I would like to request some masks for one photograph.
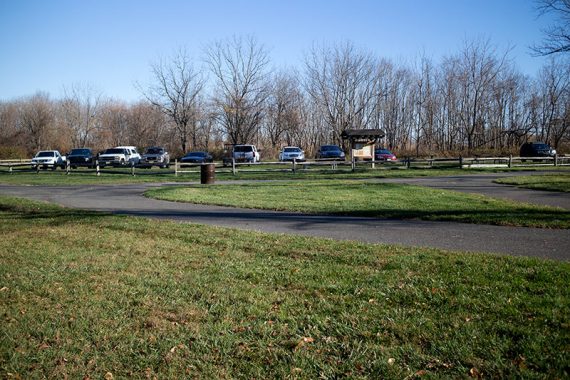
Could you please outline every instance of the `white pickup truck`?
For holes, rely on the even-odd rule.
[[[100,167],[104,167],[107,165],[116,166],[137,165],[139,162],[141,157],[137,150],[135,146],[121,146],[117,147],[108,149],[103,153],[99,155],[98,159]]]
[[[62,156],[59,151],[55,150],[48,150],[46,151],[39,151],[34,157],[31,161],[31,165],[33,169],[39,169],[40,167],[44,169],[50,168],[54,171],[58,166],[65,170],[66,164],[66,160],[65,156]]]

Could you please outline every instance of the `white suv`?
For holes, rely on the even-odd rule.
[[[236,162],[242,162],[255,163],[260,161],[260,155],[257,150],[255,145],[235,145],[233,148],[233,157]]]
[[[107,165],[118,166],[135,165],[139,163],[141,156],[137,151],[136,147],[132,146],[119,146],[117,147],[108,149],[102,154],[100,154],[98,158],[100,167],[103,167]]]
[[[41,167],[46,170],[49,166],[53,171],[59,166],[63,169],[65,169],[66,163],[65,157],[61,155],[59,151],[55,150],[50,150],[48,151],[39,151],[31,161],[32,168],[35,169]]]

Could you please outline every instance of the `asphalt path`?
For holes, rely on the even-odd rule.
[[[566,230],[492,226],[445,222],[382,219],[374,218],[305,215],[300,213],[280,212],[170,202],[146,198],[142,194],[149,188],[168,185],[160,184],[58,186],[21,186],[0,184],[0,194],[47,201],[68,207],[110,212],[117,214],[155,218],[277,233],[283,233],[376,243],[398,244],[408,246],[429,247],[468,252],[481,252],[547,258],[570,262],[570,232]],[[472,176],[440,177],[385,181],[412,183],[429,186],[493,195],[495,186],[489,183],[497,176],[473,175]],[[568,208],[569,194],[548,193],[538,199],[532,191],[529,195],[539,204],[552,204],[550,198],[555,199],[558,206]],[[517,193],[520,189],[509,186],[500,196],[514,198],[524,198]]]
[[[521,188],[511,185],[499,184],[492,182],[499,178],[526,175],[549,173],[556,173],[547,171],[537,172],[527,172],[493,173],[486,174],[466,175],[462,175],[439,177],[426,177],[398,179],[383,179],[381,182],[403,183],[464,192],[480,194],[491,197],[500,198],[541,205],[563,208],[570,211],[570,194],[561,192],[534,190]]]

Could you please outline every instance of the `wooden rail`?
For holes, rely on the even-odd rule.
[[[360,168],[370,168],[375,169],[392,168],[397,169],[451,167],[466,169],[473,168],[501,168],[548,166],[570,166],[570,155],[557,155],[553,157],[515,157],[511,156],[497,157],[454,157],[448,158],[442,157],[420,158],[405,157],[395,161],[376,161],[372,160],[356,161],[309,160],[305,161],[265,161],[253,163],[249,163],[232,161],[228,167],[219,162],[215,164],[216,172],[230,172],[235,175],[239,172],[304,172],[314,170],[330,169],[332,171],[354,171]],[[0,168],[8,168],[7,172],[12,173],[20,171],[15,169],[29,167],[21,172],[28,172],[32,170],[31,160],[19,159],[14,160],[0,160]],[[173,164],[174,168],[174,176],[200,173],[202,164],[179,163],[176,159]],[[122,167],[131,170],[118,172],[116,167],[101,168],[96,161],[96,166],[90,170],[98,176],[103,172],[116,173],[128,174],[135,176],[138,170],[146,166],[131,165]],[[75,169],[71,169],[68,162],[65,168],[66,174],[72,174]],[[39,173],[41,167],[37,166],[34,171]]]

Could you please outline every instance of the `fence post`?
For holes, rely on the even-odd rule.
[[[38,165],[40,164],[36,165],[36,173],[39,174],[40,170],[40,165]]]
[[[69,175],[70,173],[70,164],[69,160],[66,159],[66,175]]]
[[[235,159],[236,158],[232,157],[232,174],[234,175],[236,174],[236,170]]]
[[[175,177],[179,176],[178,175],[178,163],[176,158],[174,162],[175,173]]]
[[[9,166],[9,173],[12,174],[12,166]]]
[[[296,171],[296,160],[297,159],[293,158],[292,163],[292,170],[294,174]]]
[[[351,168],[352,172],[354,172],[356,167],[356,160],[354,156],[352,157],[351,158]]]
[[[98,159],[94,162],[96,162],[96,176],[100,176],[100,168]]]
[[[554,166],[558,166],[558,155],[557,152],[554,156]]]
[[[459,168],[462,169],[463,167],[463,158],[461,154],[459,157]]]
[[[406,157],[406,168],[409,169],[411,164],[411,159],[410,157]]]
[[[131,161],[131,172],[132,176],[135,176],[135,162],[133,161]]]
[[[429,165],[431,169],[433,166],[433,155],[431,155],[430,158]]]

